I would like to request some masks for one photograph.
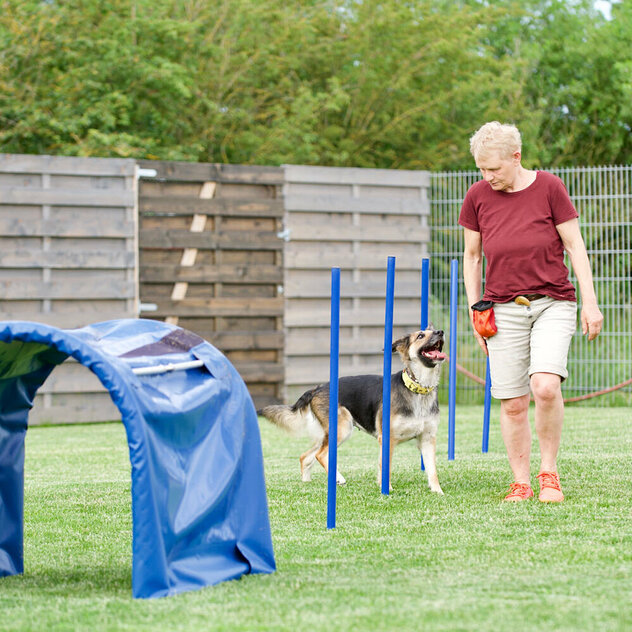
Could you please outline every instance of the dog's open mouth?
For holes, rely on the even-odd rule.
[[[440,341],[434,345],[421,351],[421,355],[431,360],[436,361],[442,361],[447,359],[447,355],[442,352],[443,343]]]

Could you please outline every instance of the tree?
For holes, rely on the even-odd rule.
[[[274,165],[288,163],[442,170],[473,167],[466,140],[483,122],[494,119],[515,122],[523,133],[527,160],[540,165],[581,164],[630,160],[632,71],[631,42],[632,24],[630,3],[615,4],[611,23],[594,11],[591,0],[403,0],[0,0],[0,149],[11,152],[117,156]]]
[[[570,166],[604,164],[630,160],[630,109],[625,95],[626,83],[626,69],[630,67],[632,26],[630,7],[624,3],[614,6],[613,19],[610,23],[595,9],[592,0],[521,0],[522,17],[518,20],[497,20],[488,36],[497,57],[512,56],[516,61],[515,74],[521,75],[520,97],[525,104],[524,115],[518,122],[525,139],[525,156],[534,166]]]
[[[181,61],[187,57],[183,45],[188,24],[150,15],[151,3],[146,0],[97,2],[93,0],[82,0],[65,3],[12,0],[4,1],[0,21],[0,141],[4,151],[13,152],[179,158],[193,159],[196,152],[190,150],[192,123],[187,114],[193,99],[194,76]]]

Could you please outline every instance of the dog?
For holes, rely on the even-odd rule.
[[[439,420],[439,410],[437,389],[440,378],[441,366],[446,357],[443,352],[444,332],[430,327],[424,331],[415,331],[392,343],[392,353],[398,353],[405,368],[391,376],[390,459],[391,464],[393,449],[397,444],[416,439],[424,462],[430,490],[439,494],[443,494],[438,478],[436,466],[436,436]],[[311,469],[316,461],[327,471],[328,467],[329,425],[329,382],[308,390],[292,405],[269,405],[257,411],[259,415],[292,434],[306,434],[312,438],[312,446],[300,456],[300,469],[303,482],[311,481]],[[381,375],[361,375],[339,378],[338,446],[352,435],[354,425],[377,438],[380,444],[378,468],[378,485],[381,479],[382,409],[383,379]],[[335,477],[340,486],[347,482],[338,470]]]

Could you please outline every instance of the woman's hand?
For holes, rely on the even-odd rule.
[[[488,356],[488,351],[487,347],[486,340],[482,335],[478,333],[473,324],[473,317],[471,307],[469,311],[470,317],[470,324],[472,325],[473,331],[474,336],[482,350],[483,350],[486,356]]]
[[[591,341],[597,337],[601,331],[603,323],[603,316],[597,305],[588,304],[590,305],[582,305],[580,318],[582,327],[582,332],[584,335],[588,334],[588,340]]]
[[[488,351],[486,341],[486,339],[478,333],[479,332],[474,331],[474,335],[477,341],[487,357]]]

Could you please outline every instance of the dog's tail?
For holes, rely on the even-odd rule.
[[[307,429],[308,416],[311,415],[310,406],[316,388],[303,394],[294,405],[270,405],[258,410],[257,414],[265,418],[269,421],[293,435],[299,435],[304,433]]]

